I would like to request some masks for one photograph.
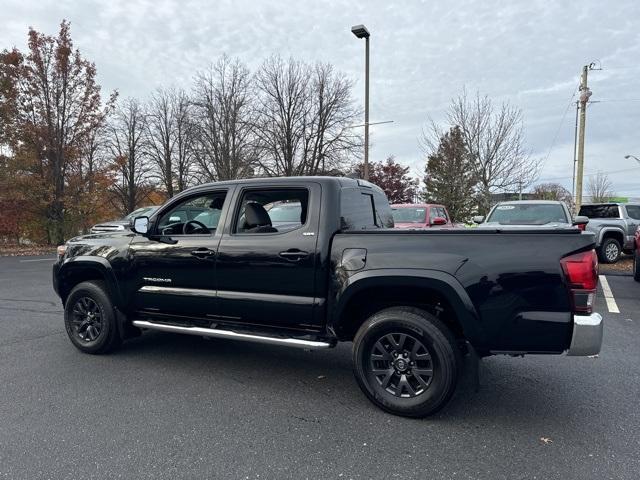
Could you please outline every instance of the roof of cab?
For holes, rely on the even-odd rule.
[[[555,200],[515,200],[513,201],[501,201],[496,204],[496,205],[507,204],[560,204],[564,203],[563,201]]]
[[[433,203],[406,203],[402,204],[395,204],[389,205],[393,208],[421,208],[434,207],[432,206],[439,207],[444,207],[444,205],[443,204]]]
[[[363,187],[380,189],[376,185],[364,180],[345,177],[319,176],[294,176],[290,177],[260,177],[244,179],[230,180],[215,182],[211,182],[191,187],[182,192],[194,192],[203,189],[207,189],[213,187],[228,186],[241,184],[245,185],[260,184],[268,183],[273,184],[285,185],[303,182],[312,182],[324,184],[336,184],[342,187],[355,187],[359,186]]]

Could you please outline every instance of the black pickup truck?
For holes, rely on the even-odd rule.
[[[353,342],[354,375],[366,396],[378,406],[395,414],[417,417],[429,415],[447,403],[455,388],[465,353],[475,358],[496,354],[547,354],[592,355],[599,352],[602,339],[602,318],[592,311],[598,278],[593,234],[573,230],[394,230],[391,209],[381,189],[366,181],[345,178],[297,177],[232,181],[201,185],[178,194],[149,217],[135,218],[131,232],[94,234],[72,239],[58,250],[59,257],[53,268],[53,286],[63,302],[66,329],[73,344],[84,353],[106,353],[147,329],[316,349],[333,347],[340,341]]]

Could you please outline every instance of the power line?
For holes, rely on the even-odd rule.
[[[640,170],[640,167],[635,167],[633,168],[625,169],[609,171],[602,171],[590,174],[585,174],[586,177],[596,176],[599,174],[614,174]],[[559,180],[572,179],[574,176],[568,176],[564,177],[558,177],[542,179],[537,180],[540,182],[546,182],[550,181]]]
[[[546,163],[549,158],[553,148],[554,147],[564,122],[569,109],[573,103],[573,99],[575,96],[578,89],[578,85],[574,90],[567,104],[567,105],[557,129],[552,141],[550,147],[543,163],[547,164]]]
[[[608,99],[596,100],[589,102],[591,103],[595,103],[614,102],[636,102],[640,101],[640,98],[637,98],[633,99]]]

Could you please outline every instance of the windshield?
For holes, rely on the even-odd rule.
[[[543,225],[549,223],[569,223],[565,214],[564,210],[560,204],[500,204],[493,210],[486,222],[499,223],[503,225]]]
[[[426,207],[403,207],[401,208],[392,208],[392,212],[394,220],[394,223],[426,223]]]
[[[151,206],[147,207],[143,207],[136,210],[135,210],[123,218],[126,220],[131,220],[137,217],[142,216],[149,216],[153,214],[158,208],[159,207],[154,206]]]

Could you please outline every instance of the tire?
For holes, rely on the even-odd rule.
[[[603,242],[598,250],[599,258],[601,262],[607,264],[611,264],[615,263],[619,260],[621,252],[621,245],[616,239],[612,238],[606,238]]]
[[[637,249],[634,254],[633,273],[633,277],[635,281],[640,282],[640,251],[639,253]]]
[[[461,354],[455,338],[445,325],[434,316],[420,309],[408,307],[393,307],[378,312],[365,321],[355,336],[353,352],[354,373],[359,386],[367,397],[380,408],[395,415],[418,418],[434,414],[447,403],[455,391],[461,366]]]
[[[70,339],[74,346],[84,353],[95,354],[101,354],[110,352],[119,346],[121,341],[113,305],[107,294],[104,283],[99,281],[87,281],[79,284],[73,288],[66,301],[64,314],[65,328]]]

